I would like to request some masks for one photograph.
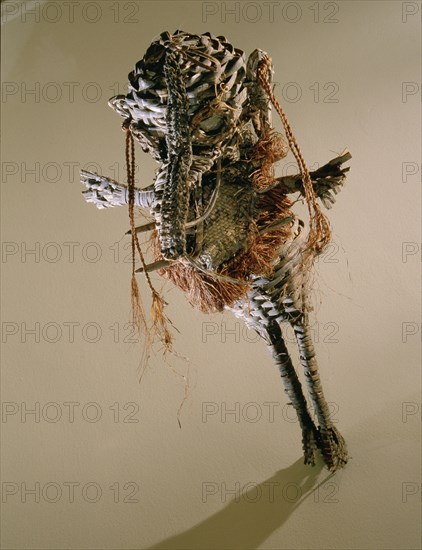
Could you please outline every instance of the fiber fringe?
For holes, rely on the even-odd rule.
[[[273,270],[273,261],[277,259],[280,246],[292,235],[292,222],[280,225],[271,230],[260,232],[266,227],[284,218],[294,217],[290,209],[292,202],[279,188],[276,187],[258,195],[255,219],[251,219],[251,237],[247,248],[221,267],[218,272],[203,272],[186,260],[182,260],[164,269],[159,270],[159,274],[168,279],[185,293],[190,303],[205,313],[222,312],[225,306],[232,306],[237,300],[245,298],[250,287],[249,283],[251,274],[270,277]],[[260,168],[251,175],[253,186],[262,192],[274,182],[274,163],[287,155],[288,147],[282,135],[270,129],[256,142],[251,158],[260,161]],[[162,259],[156,230],[152,235],[154,255],[156,260]],[[239,284],[218,277],[220,275],[239,281]]]

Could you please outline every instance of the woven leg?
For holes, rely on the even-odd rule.
[[[329,469],[334,471],[344,466],[348,460],[347,447],[345,441],[331,420],[328,405],[325,399],[322,388],[313,344],[309,327],[302,315],[301,318],[292,324],[300,351],[300,358],[304,371],[310,395],[312,400],[319,424],[318,437],[318,444],[324,459],[325,463]]]
[[[285,391],[296,412],[302,432],[302,440],[305,464],[315,464],[315,457],[318,446],[318,431],[310,415],[307,402],[301,385],[286,346],[279,323],[286,317],[286,313],[280,304],[271,300],[269,296],[263,293],[258,280],[249,294],[247,301],[241,300],[233,307],[229,308],[237,317],[242,318],[248,327],[254,330],[265,340],[278,368],[284,385]]]
[[[307,403],[301,385],[284,341],[279,324],[275,321],[272,321],[267,328],[267,333],[271,344],[269,347],[278,368],[287,394],[296,411],[302,431],[302,441],[304,453],[304,463],[307,464],[315,465],[315,457],[317,446],[318,432],[308,410]]]

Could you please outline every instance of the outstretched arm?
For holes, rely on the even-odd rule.
[[[341,190],[350,167],[342,168],[342,164],[352,158],[351,154],[346,150],[340,155],[318,169],[310,172],[311,179],[317,196],[322,202],[326,208],[331,208],[335,201],[335,196]],[[273,186],[282,186],[286,194],[299,192],[304,194],[302,178],[300,174],[285,176],[277,178]]]
[[[81,183],[85,185],[88,190],[83,192],[86,201],[94,204],[100,209],[128,204],[128,187],[104,176],[87,171],[81,171]],[[153,185],[148,188],[143,190],[135,189],[135,205],[141,207],[148,208],[151,206],[153,198]]]

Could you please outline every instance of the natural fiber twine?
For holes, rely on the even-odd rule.
[[[130,128],[126,128],[126,146],[125,150],[128,185],[128,207],[130,222],[131,234],[132,269],[131,284],[132,324],[136,329],[144,334],[146,341],[145,340],[146,355],[149,356],[149,350],[157,336],[162,343],[165,351],[171,351],[172,343],[172,337],[168,325],[172,323],[165,314],[164,309],[166,303],[163,298],[156,290],[153,286],[146,267],[146,263],[140,245],[136,230],[134,216],[134,192],[135,188],[134,183],[135,165],[134,142]],[[137,251],[143,267],[145,277],[152,294],[152,299],[151,314],[152,324],[149,328],[146,318],[139,292],[139,289],[136,277],[136,251]]]

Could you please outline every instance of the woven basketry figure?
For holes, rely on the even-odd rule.
[[[104,176],[85,171],[81,172],[81,180],[86,186],[85,199],[100,208],[129,204],[150,209],[152,221],[132,230],[136,232],[152,231],[155,254],[154,262],[139,269],[147,276],[149,271],[156,270],[184,291],[191,304],[205,312],[229,310],[242,319],[266,341],[273,355],[289,398],[297,413],[301,428],[305,463],[314,464],[317,448],[321,452],[327,467],[334,471],[348,462],[346,444],[331,419],[322,389],[308,322],[309,277],[313,258],[322,251],[329,238],[329,227],[316,201],[330,209],[349,169],[341,165],[352,157],[347,151],[315,171],[309,173],[281,107],[274,98],[270,84],[273,70],[269,56],[261,50],[255,50],[246,61],[244,52],[233,47],[224,36],[196,35],[177,30],[174,34],[165,32],[151,44],[143,58],[129,75],[128,95],[113,97],[108,104],[124,118],[123,127],[129,137],[139,142],[142,148],[157,160],[158,167],[153,185],[142,189],[128,187]],[[317,423],[312,418],[300,381],[287,350],[280,325],[286,321],[292,326],[300,352],[300,358]],[[302,172],[296,176],[274,177],[274,164],[286,156],[290,146]],[[291,194],[302,194],[310,213],[310,229],[306,236],[305,225],[293,212]],[[283,120],[287,140],[271,127],[271,101]]]

